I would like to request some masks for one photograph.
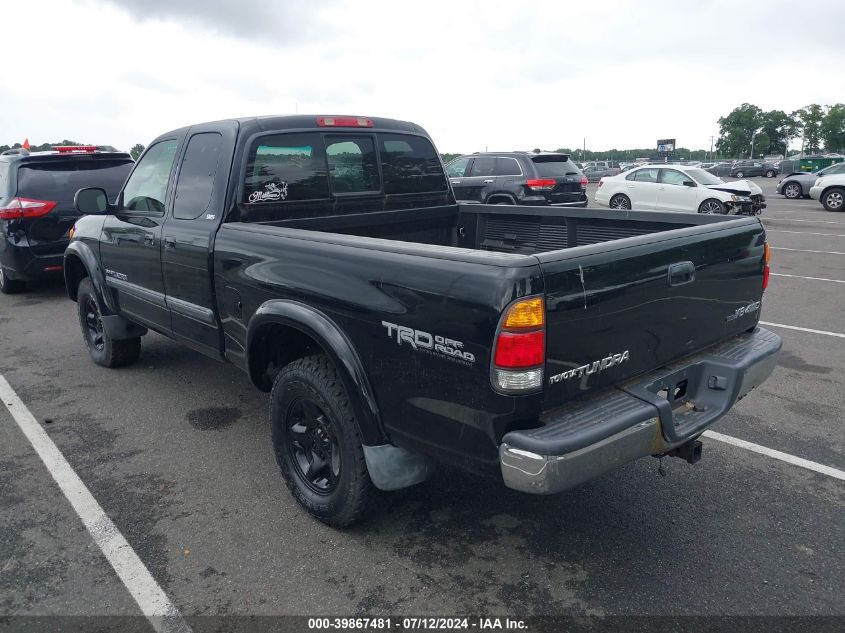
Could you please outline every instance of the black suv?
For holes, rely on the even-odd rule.
[[[80,216],[74,207],[74,195],[78,189],[95,186],[104,188],[111,199],[117,194],[134,164],[128,153],[100,151],[94,146],[63,146],[51,151],[31,153],[24,149],[9,150],[0,155],[0,291],[6,294],[23,291],[26,281],[62,274],[63,254],[69,242],[68,232]]]
[[[741,160],[736,162],[731,166],[730,177],[743,178],[749,176],[764,176],[769,178],[777,176],[780,172],[780,169],[772,163],[762,161],[746,160]]]
[[[585,207],[587,203],[586,187],[587,179],[574,162],[570,161],[568,155],[555,153],[507,152],[503,153],[478,153],[457,157],[445,166],[457,200],[491,204],[502,204],[544,206],[576,206]]]

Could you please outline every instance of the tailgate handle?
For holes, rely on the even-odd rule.
[[[670,265],[668,269],[668,285],[671,287],[680,286],[694,281],[695,277],[695,265],[691,262],[687,261],[685,262],[680,262]]]

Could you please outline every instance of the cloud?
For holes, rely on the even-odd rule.
[[[333,1],[286,0],[279,2],[266,0],[102,0],[103,3],[112,5],[127,12],[139,20],[169,20],[196,25],[225,34],[243,38],[262,38],[280,47],[292,46],[321,32],[325,35],[327,26],[322,17],[323,11],[330,9]]]

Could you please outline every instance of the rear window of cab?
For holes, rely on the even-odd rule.
[[[445,192],[448,187],[440,159],[433,146],[426,138],[410,135],[382,133],[329,133],[308,132],[274,134],[260,137],[253,142],[248,155],[242,199],[243,216],[246,220],[252,215],[263,216],[267,213],[249,213],[255,206],[271,205],[280,209],[299,203],[316,202],[356,195],[394,195]]]

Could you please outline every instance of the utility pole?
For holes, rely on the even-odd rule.
[[[713,148],[715,136],[711,134],[710,138],[710,142],[711,140],[710,146],[709,161],[712,162],[713,160]]]

